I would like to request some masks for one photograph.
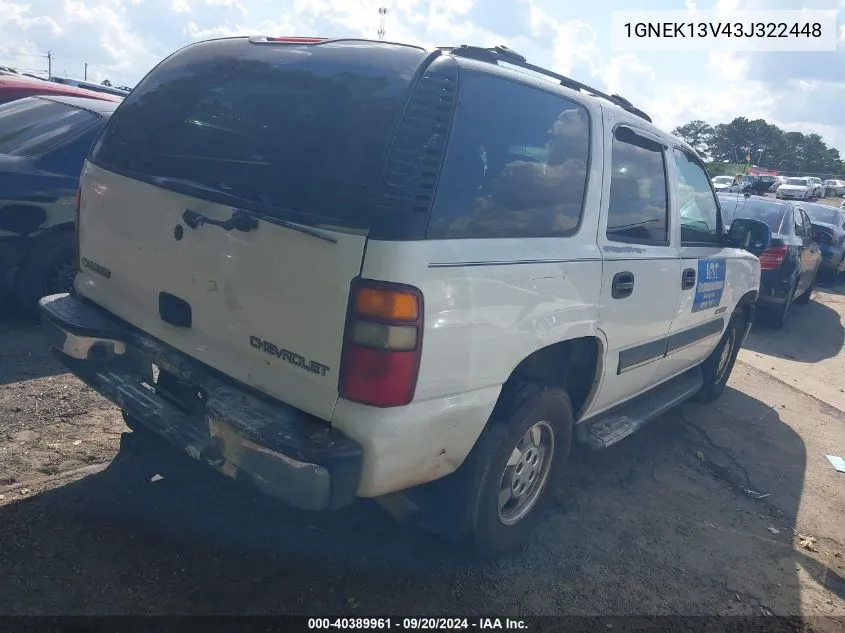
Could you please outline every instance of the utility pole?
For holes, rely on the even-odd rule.
[[[380,17],[380,26],[378,31],[378,35],[380,40],[384,40],[385,35],[386,31],[385,26],[385,21],[388,9],[383,7],[378,9]]]
[[[52,51],[48,50],[46,55],[48,62],[48,79],[52,77]]]
[[[84,80],[87,81],[87,76],[88,64],[86,61],[84,64]]]

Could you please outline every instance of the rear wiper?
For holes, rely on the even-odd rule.
[[[259,227],[258,220],[259,218],[270,223],[294,230],[331,243],[338,243],[335,238],[314,228],[285,220],[241,209],[233,209],[232,215],[228,220],[222,221],[207,217],[190,209],[186,209],[181,217],[188,227],[195,229],[204,224],[217,226],[227,231],[234,230],[248,232]]]
[[[182,217],[184,222],[191,228],[196,228],[203,224],[218,226],[226,230],[248,231],[259,228],[256,217],[267,222],[291,229],[331,243],[337,243],[337,239],[318,229],[273,216],[249,210],[239,209],[234,209],[231,217],[225,221],[214,220],[187,208]],[[156,176],[151,179],[154,183],[165,187],[169,185],[181,189],[204,191],[224,196],[231,199],[237,198],[237,196],[223,189],[200,184],[189,180],[167,177]]]

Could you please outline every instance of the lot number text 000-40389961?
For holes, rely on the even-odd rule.
[[[313,631],[318,630],[403,630],[407,631],[420,630],[431,630],[435,631],[456,630],[462,631],[479,630],[506,630],[516,631],[528,629],[526,620],[517,618],[478,617],[474,618],[456,617],[406,617],[400,618],[392,617],[329,617],[327,618],[308,618],[307,625],[307,630]]]
[[[835,51],[837,44],[836,10],[774,10],[721,12],[715,11],[651,10],[631,11],[627,10],[611,12],[612,49],[616,52],[701,52],[756,51],[760,52],[783,51]]]

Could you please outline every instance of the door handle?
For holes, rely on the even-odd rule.
[[[611,294],[612,298],[619,299],[627,297],[632,294],[634,286],[634,277],[633,273],[626,271],[615,274],[612,281]]]
[[[682,276],[682,289],[686,290],[694,287],[696,282],[696,272],[693,268],[688,268],[683,271]]]

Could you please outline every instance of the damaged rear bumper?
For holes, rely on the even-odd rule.
[[[103,309],[79,297],[63,294],[43,298],[40,303],[43,331],[54,353],[71,371],[138,422],[195,459],[205,462],[229,477],[248,480],[262,491],[295,507],[312,510],[331,509],[349,505],[356,495],[363,462],[361,446],[326,423],[297,409],[257,394],[180,352],[119,321]],[[179,397],[157,384],[154,367],[179,380]]]

